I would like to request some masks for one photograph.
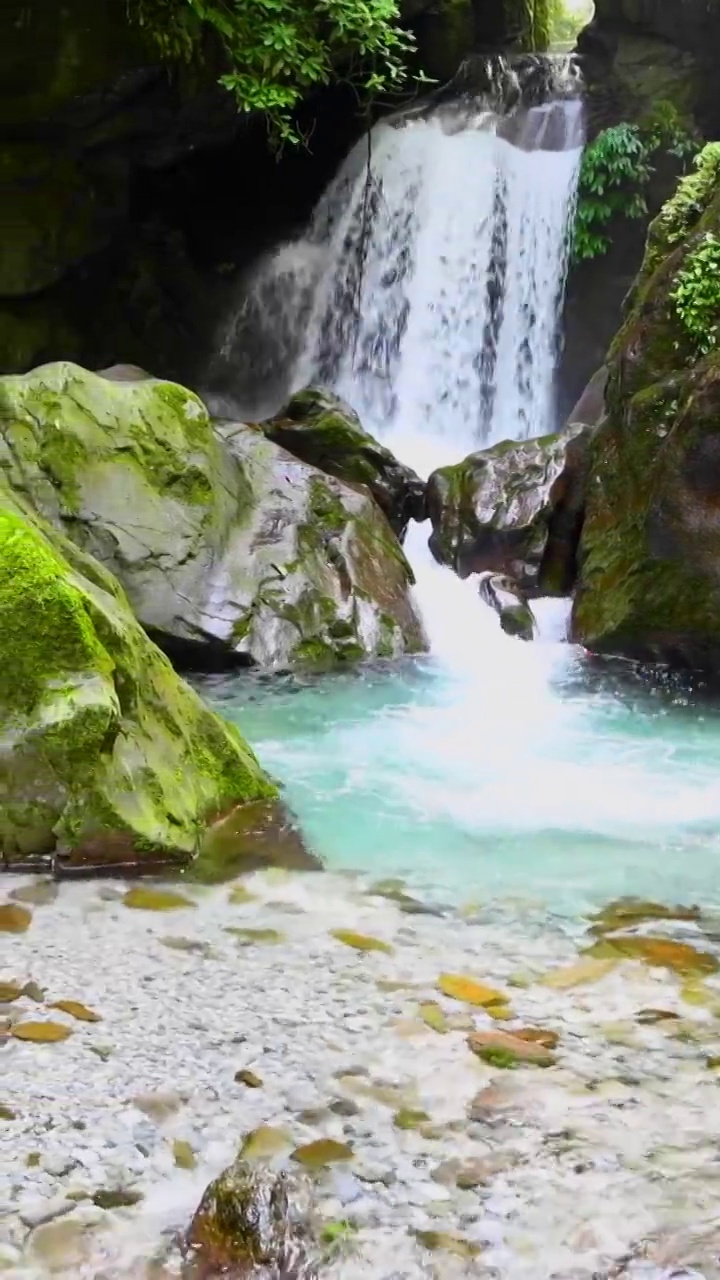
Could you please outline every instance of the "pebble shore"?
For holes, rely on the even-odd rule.
[[[582,926],[554,916],[539,904],[513,902],[440,909],[437,914],[373,893],[362,876],[265,872],[223,887],[166,886],[190,901],[172,910],[133,909],[124,901],[129,886],[106,880],[37,888],[26,931],[0,933],[0,983],[26,989],[0,1009],[0,1273],[16,1280],[167,1280],[181,1274],[176,1238],[187,1227],[205,1186],[234,1156],[246,1136],[265,1126],[280,1132],[288,1151],[328,1137],[352,1148],[352,1157],[312,1171],[317,1211],[331,1241],[321,1275],[340,1280],[450,1280],[464,1276],[501,1280],[658,1280],[720,1277],[720,979],[715,975],[690,983],[670,971],[630,960],[596,967],[578,985],[548,984],[548,974],[578,964]],[[469,1032],[543,1028],[559,1036],[552,1067],[484,1062],[468,1048]],[[437,990],[442,973],[467,975],[505,993],[503,1020]],[[48,1044],[17,1038],[14,1027],[47,1019],[70,1030],[68,1037]],[[390,950],[357,950],[334,934],[348,929],[389,945]],[[3,877],[0,903],[27,892],[28,877]],[[79,1001],[83,1015],[51,1005]],[[687,924],[683,937],[707,948]]]

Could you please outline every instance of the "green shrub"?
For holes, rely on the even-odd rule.
[[[705,355],[718,346],[718,325],[720,321],[720,240],[711,232],[706,232],[700,243],[685,260],[676,278],[674,288],[670,296],[679,319],[697,355]]]
[[[399,27],[398,0],[127,0],[130,18],[145,29],[165,60],[188,61],[200,51],[207,34],[213,31],[224,49],[228,68],[220,82],[233,93],[240,111],[265,113],[276,141],[299,141],[292,112],[306,95],[341,76],[355,81],[372,95],[399,88],[405,76],[407,59],[414,46],[413,36]]]
[[[689,132],[671,102],[660,101],[641,124],[620,123],[601,132],[584,150],[578,186],[578,198],[573,238],[573,256],[577,262],[605,254],[610,246],[609,226],[618,214],[633,220],[647,215],[647,189],[654,170],[654,158],[660,150],[675,156],[684,163],[697,151],[698,139]]]

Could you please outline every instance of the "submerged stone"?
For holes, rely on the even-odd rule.
[[[262,1078],[252,1071],[248,1069],[241,1069],[235,1073],[234,1079],[236,1083],[240,1083],[251,1089],[258,1089],[264,1086]]]
[[[144,1198],[142,1192],[128,1188],[119,1187],[102,1189],[94,1193],[91,1198],[94,1204],[101,1209],[110,1210],[132,1207],[140,1203]]]
[[[49,880],[38,880],[12,890],[8,897],[15,901],[36,906],[49,905],[56,901],[60,889],[56,882]]]

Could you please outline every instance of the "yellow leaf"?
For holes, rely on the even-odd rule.
[[[49,1007],[59,1010],[68,1014],[77,1020],[94,1023],[101,1020],[100,1016],[80,1002],[69,1000],[61,1000],[51,1004]]]
[[[348,1143],[341,1143],[333,1139],[318,1139],[312,1142],[296,1148],[292,1155],[292,1160],[311,1170],[323,1168],[332,1163],[347,1161],[353,1159],[353,1149]]]
[[[191,1146],[187,1141],[176,1139],[172,1143],[174,1162],[176,1167],[187,1170],[195,1169],[197,1162],[195,1154]]]
[[[422,1019],[427,1026],[439,1034],[446,1034],[449,1030],[446,1017],[443,1011],[437,1003],[433,1001],[428,1001],[422,1003],[419,1007],[419,1012]]]
[[[0,1003],[10,1003],[17,999],[23,994],[22,987],[18,984],[10,982],[0,982]]]
[[[381,952],[389,954],[393,954],[393,948],[390,944],[372,936],[360,934],[351,930],[337,929],[331,931],[331,936],[345,945],[361,952]]]
[[[448,997],[475,1006],[483,1007],[502,1004],[506,1001],[506,996],[500,991],[484,985],[471,978],[459,975],[445,973],[440,975],[437,985],[439,990]]]
[[[0,904],[0,932],[15,933],[21,933],[27,931],[32,920],[32,912],[25,907],[15,903]]]
[[[540,980],[542,985],[559,990],[563,990],[598,981],[611,972],[616,967],[617,959],[603,958],[604,959],[590,957],[580,960],[574,964],[553,970],[544,975]]]
[[[292,1138],[286,1130],[268,1125],[262,1125],[247,1134],[241,1148],[241,1154],[244,1159],[251,1161],[259,1161],[268,1160],[288,1150],[292,1145]]]
[[[33,1022],[29,1021],[22,1023],[16,1023],[11,1028],[11,1035],[18,1039],[35,1043],[51,1043],[63,1041],[71,1036],[72,1032],[70,1028],[63,1024],[50,1021],[43,1021]]]
[[[194,907],[195,903],[180,893],[170,890],[163,890],[146,887],[138,887],[128,891],[122,899],[125,906],[134,909],[157,911],[166,911]]]

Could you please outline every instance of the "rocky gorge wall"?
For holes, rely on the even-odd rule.
[[[19,372],[51,359],[73,359],[97,369],[119,361],[137,363],[161,375],[191,379],[211,346],[215,323],[230,304],[232,281],[252,258],[305,222],[323,186],[367,121],[367,110],[353,89],[343,84],[317,94],[301,107],[299,126],[311,136],[310,147],[287,147],[279,160],[270,147],[263,121],[239,116],[232,96],[216,82],[224,67],[222,51],[209,40],[193,65],[163,64],[143,30],[129,20],[126,0],[65,0],[49,8],[38,0],[2,0],[0,18],[0,371]],[[536,5],[507,0],[405,0],[402,13],[417,35],[419,65],[440,82],[451,75],[466,52],[477,44],[491,47],[531,38]]]

